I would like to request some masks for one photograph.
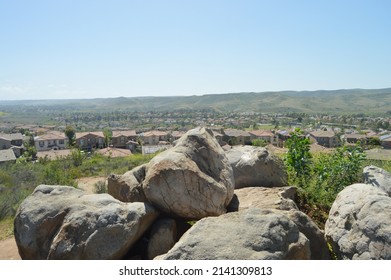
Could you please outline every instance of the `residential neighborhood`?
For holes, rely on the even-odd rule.
[[[115,157],[120,156],[125,156],[139,152],[145,154],[150,154],[170,148],[186,131],[167,131],[155,130],[138,132],[137,130],[121,130],[112,132],[109,143],[106,143],[104,131],[77,132],[74,139],[75,145],[78,149],[89,152],[96,151],[102,155]],[[230,128],[226,129],[219,127],[209,126],[213,133],[219,144],[225,148],[236,145],[254,145],[258,139],[265,145],[271,145],[277,147],[284,147],[286,141],[289,137],[294,128],[279,130],[248,130],[234,129]],[[340,146],[345,142],[346,144],[367,143],[371,139],[378,139],[381,146],[385,149],[391,149],[391,132],[379,134],[369,130],[360,133],[355,130],[350,130],[342,135],[340,129],[325,126],[321,129],[311,130],[305,130],[305,137],[309,138],[311,142],[316,144],[325,148],[335,148]],[[57,157],[69,155],[70,151],[69,141],[64,132],[53,130],[46,130],[41,134],[33,137],[34,145],[39,157],[47,157],[52,159]],[[22,156],[25,148],[23,142],[29,138],[20,133],[4,134],[0,134],[0,163],[9,161],[12,162]]]

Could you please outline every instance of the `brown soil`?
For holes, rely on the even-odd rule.
[[[87,177],[81,178],[77,180],[78,186],[78,188],[85,191],[86,193],[90,194],[94,194],[95,186],[93,185],[99,181],[106,181],[107,178],[105,177],[101,177],[97,176],[95,177]]]
[[[0,241],[0,260],[21,260],[21,258],[19,255],[16,243],[14,237],[3,240]]]

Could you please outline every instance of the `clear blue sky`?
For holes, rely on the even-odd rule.
[[[307,90],[351,88],[380,88],[391,87],[391,0],[326,0],[322,1],[308,0],[281,1],[277,0],[239,0],[235,1],[205,0],[158,1],[106,0],[0,0],[0,100],[11,99],[85,98],[129,96],[190,95],[251,91]]]

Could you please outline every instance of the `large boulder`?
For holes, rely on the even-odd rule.
[[[226,207],[233,197],[234,189],[234,181],[232,169],[224,152],[210,131],[203,128],[197,128],[189,131],[179,139],[175,147],[159,154],[153,158],[146,168],[145,180],[142,183],[144,193],[148,201],[165,213],[175,217],[180,217],[188,219],[199,219],[209,216],[217,216],[226,212]]]
[[[287,173],[284,167],[282,160],[272,154],[268,149],[259,147],[249,146],[236,146],[225,152],[232,167],[235,181],[235,188],[252,187],[262,186],[265,187],[281,187],[287,185]]]
[[[31,195],[24,200],[17,212],[14,223],[14,232],[20,255],[24,259],[119,259],[123,257],[137,240],[150,226],[159,214],[152,206],[144,203],[123,203],[106,194],[97,194],[87,195],[83,192],[72,187],[39,185]]]
[[[122,175],[111,174],[108,178],[108,194],[119,200],[123,202],[147,202],[142,187],[142,182],[145,177],[145,173],[146,165],[144,164],[133,169],[129,171]]]
[[[309,241],[299,230],[297,226],[284,215],[269,210],[255,209],[247,209],[242,211],[229,213],[216,217],[211,217],[205,218],[197,222],[191,229],[187,231],[171,250],[166,254],[158,257],[155,259],[180,260],[253,260],[257,259],[262,260],[285,259],[310,259],[310,253]]]
[[[366,184],[355,184],[347,187],[339,193],[330,211],[328,219],[325,226],[325,234],[338,258],[345,259],[391,259],[391,199],[382,189]]]
[[[371,165],[364,168],[364,173],[363,171],[364,178],[364,182],[368,184],[370,184],[383,190],[390,196],[391,196],[391,173],[388,172],[378,167],[374,166]]]
[[[238,211],[242,211],[246,209],[254,208],[265,209],[271,209],[274,211],[284,215],[297,225],[299,231],[305,235],[309,241],[311,253],[311,259],[325,260],[330,258],[328,247],[323,233],[313,221],[307,215],[300,211],[298,209],[294,201],[296,194],[296,188],[291,186],[287,187],[280,187],[272,188],[254,187],[244,188],[235,190],[236,200],[229,205],[232,210],[235,203]]]

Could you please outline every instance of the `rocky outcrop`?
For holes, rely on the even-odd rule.
[[[145,177],[145,171],[146,165],[141,165],[129,171],[122,175],[111,174],[108,178],[108,194],[119,200],[123,202],[146,202],[147,200],[145,197],[142,187],[142,182]]]
[[[244,260],[257,259],[261,260],[284,259],[310,259],[310,247],[308,239],[300,232],[297,226],[284,215],[268,210],[254,209],[248,209],[238,212],[227,213],[218,217],[211,217],[205,218],[197,222],[191,229],[187,231],[171,250],[167,254],[157,257],[157,259],[178,260],[224,260],[228,259],[239,260]]]
[[[345,259],[391,259],[391,198],[382,189],[366,184],[355,184],[347,187],[339,193],[330,211],[328,219],[325,226],[325,234],[338,258]]]
[[[388,172],[378,167],[374,166],[371,165],[364,168],[363,177],[364,175],[364,182],[379,188],[386,192],[390,197],[391,195],[391,173]]]
[[[232,167],[235,181],[235,188],[237,189],[245,187],[255,187],[259,186],[268,187],[281,187],[287,185],[287,175],[282,160],[270,153],[269,149],[251,146],[236,146],[226,152],[226,155]]]
[[[159,214],[152,206],[144,203],[123,203],[106,194],[99,194],[87,195],[83,192],[72,187],[39,185],[29,197],[24,200],[17,212],[14,223],[15,237],[21,257],[25,259],[119,259],[124,256],[141,235],[147,230]]]
[[[187,132],[184,136],[179,139],[176,146],[160,154],[153,158],[146,168],[146,172],[145,179],[142,183],[143,190],[147,200],[162,211],[174,217],[180,217],[188,219],[199,219],[209,216],[217,216],[226,212],[226,207],[233,197],[234,187],[234,182],[232,169],[223,151],[209,130],[202,128],[197,128]]]

